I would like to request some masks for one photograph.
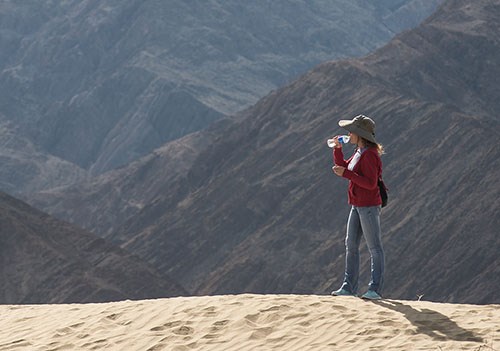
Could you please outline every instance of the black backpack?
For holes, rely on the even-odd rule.
[[[381,177],[378,180],[378,184],[380,192],[381,199],[382,201],[382,205],[380,206],[384,207],[387,205],[388,201],[388,190],[383,181]]]

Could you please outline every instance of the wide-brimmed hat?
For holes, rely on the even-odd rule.
[[[370,118],[364,115],[359,115],[350,120],[341,120],[338,122],[339,126],[371,142],[376,143],[375,134],[375,122]]]

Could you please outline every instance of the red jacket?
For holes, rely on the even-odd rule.
[[[354,155],[347,160],[344,159],[342,148],[334,148],[333,156],[335,164],[346,168],[342,177],[349,179],[348,196],[348,203],[354,206],[362,207],[382,205],[378,184],[378,180],[381,176],[382,172],[382,163],[377,148],[372,147],[364,150],[358,162],[352,171],[348,170],[347,168]]]

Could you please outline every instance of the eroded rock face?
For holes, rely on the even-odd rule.
[[[171,140],[201,129],[222,116],[232,114],[247,107],[269,92],[320,62],[335,58],[364,54],[385,42],[397,31],[407,28],[428,15],[440,0],[429,1],[424,5],[417,1],[390,1],[374,4],[366,0],[355,4],[350,1],[320,2],[301,1],[243,2],[212,1],[192,3],[181,1],[117,1],[74,0],[63,2],[28,1],[2,1],[0,8],[0,122],[14,123],[17,135],[32,144],[36,155],[50,154],[34,158],[27,167],[17,165],[25,162],[22,156],[8,152],[13,159],[4,166],[10,168],[9,173],[19,174],[22,167],[24,176],[2,190],[22,194],[53,187],[55,182],[36,170],[44,167],[40,158],[54,157],[76,165],[70,172],[62,165],[60,172],[75,180],[75,172],[85,171],[95,175],[130,162]],[[414,19],[404,16],[392,17],[409,7]],[[9,179],[0,179],[0,183],[8,183]],[[67,185],[62,179],[57,185]]]
[[[0,193],[0,248],[2,283],[0,290],[0,303],[5,304],[38,303],[101,302],[128,299],[140,299],[183,295],[187,292],[179,285],[167,277],[163,276],[139,259],[100,238],[67,223],[55,219],[4,193]]]

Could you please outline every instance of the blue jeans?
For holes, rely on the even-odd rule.
[[[347,225],[347,232],[345,244],[346,246],[346,261],[344,282],[341,287],[355,294],[357,293],[359,272],[359,248],[361,236],[364,236],[371,256],[371,279],[369,285],[369,290],[372,290],[380,294],[383,284],[384,262],[384,253],[381,240],[380,217],[380,206],[366,207],[358,207],[352,206]]]

